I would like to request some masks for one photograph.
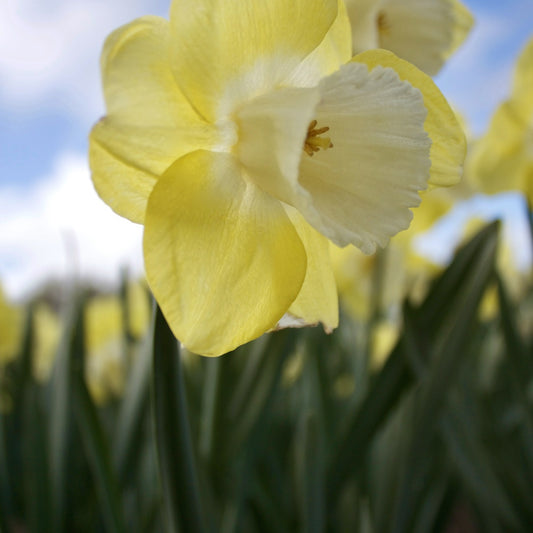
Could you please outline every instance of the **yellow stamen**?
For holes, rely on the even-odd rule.
[[[390,32],[391,26],[387,17],[384,12],[382,12],[382,11],[378,13],[377,22],[378,32],[381,34],[386,34]]]
[[[330,127],[323,127],[315,129],[317,122],[316,120],[313,120],[308,127],[307,137],[304,143],[303,149],[309,156],[313,156],[315,152],[317,152],[321,149],[325,150],[333,147],[330,137],[319,137],[324,133],[328,132]]]

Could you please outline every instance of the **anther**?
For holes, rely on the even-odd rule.
[[[327,132],[331,128],[327,127],[316,128],[317,124],[317,120],[313,120],[308,127],[307,135],[306,139],[304,143],[303,149],[309,156],[313,156],[315,152],[317,152],[321,149],[325,150],[334,147],[329,137],[320,137],[322,134]]]

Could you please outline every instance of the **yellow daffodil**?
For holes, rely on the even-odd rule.
[[[379,308],[388,315],[397,315],[403,301],[407,297],[414,302],[420,302],[424,296],[430,280],[439,272],[440,268],[429,260],[417,254],[413,249],[410,241],[395,238],[388,246],[384,255],[381,259],[382,277],[380,281]],[[332,263],[338,290],[343,307],[355,321],[367,321],[371,310],[371,301],[373,297],[376,256],[366,256],[354,247],[347,247],[342,249],[331,246]]]
[[[382,367],[398,340],[400,332],[400,327],[398,323],[387,320],[381,320],[373,327],[372,334],[370,365],[371,371],[378,371]]]
[[[513,89],[510,99],[500,105],[492,119],[488,131],[475,145],[468,166],[469,172],[482,191],[491,194],[509,190],[518,190],[523,192],[532,204],[533,202],[533,40],[531,40],[520,56],[516,68]]]
[[[95,402],[102,404],[112,396],[121,394],[124,388],[125,374],[125,347],[123,343],[123,331],[122,312],[120,302],[116,295],[95,297],[87,302],[84,315],[87,353],[86,358],[86,377],[89,390]]]
[[[368,254],[387,243],[389,237],[410,224],[410,208],[419,204],[419,192],[430,183],[447,186],[459,180],[464,154],[464,136],[451,109],[431,79],[410,64],[385,51],[366,52],[352,59],[350,28],[344,5],[336,0],[260,0],[194,1],[174,0],[169,20],[146,16],[116,30],[106,41],[102,58],[102,72],[107,114],[93,129],[90,139],[90,162],[96,191],[117,213],[144,225],[144,257],[148,282],[174,334],[192,351],[204,355],[220,355],[276,327],[322,322],[327,331],[338,325],[337,295],[329,257],[328,239],[341,246],[352,243]]]
[[[49,378],[57,352],[60,340],[61,330],[61,321],[58,315],[45,303],[40,303],[35,306],[33,321],[34,332],[33,367],[33,374],[38,381],[44,382]]]
[[[127,289],[128,295],[129,326],[132,334],[135,339],[139,339],[144,336],[149,326],[152,312],[149,298],[149,294],[145,280],[128,283]]]
[[[1,284],[0,287],[0,368],[16,357],[19,353],[23,327],[24,317],[24,313],[22,309],[8,301],[5,296]]]
[[[343,307],[355,320],[366,321],[369,317],[373,287],[373,280],[376,267],[376,255],[366,255],[352,246],[341,248],[332,245],[331,250],[332,263],[338,290]],[[382,310],[387,309],[399,302],[404,294],[405,271],[403,267],[403,263],[398,248],[389,246],[383,259],[383,277],[381,281],[381,291],[378,304]]]
[[[354,53],[377,48],[391,50],[400,57],[409,61],[428,74],[436,75],[446,60],[462,43],[472,27],[473,19],[466,7],[458,0],[345,0],[352,27],[352,45]]]

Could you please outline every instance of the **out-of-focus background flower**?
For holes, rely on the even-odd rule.
[[[51,0],[44,3],[37,0],[3,0],[0,4],[0,193],[0,280],[9,299],[22,299],[48,280],[75,276],[109,283],[118,280],[120,268],[127,265],[134,274],[142,273],[141,228],[117,216],[97,197],[90,180],[86,154],[88,130],[104,111],[100,85],[99,56],[105,36],[118,26],[146,13],[166,16],[168,8],[167,0]],[[509,96],[514,62],[530,36],[533,25],[533,3],[529,0],[464,0],[476,19],[475,27],[464,44],[448,62],[436,79],[437,84],[464,119],[469,134],[473,139],[483,133],[497,104]],[[460,204],[425,237],[419,239],[420,251],[439,263],[448,260],[468,218],[474,215],[487,219],[503,216],[507,222],[507,233],[518,265],[524,267],[530,262],[530,255],[521,198],[512,192],[496,197],[476,197]]]

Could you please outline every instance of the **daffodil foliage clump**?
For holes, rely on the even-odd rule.
[[[90,138],[90,160],[93,182],[99,194],[118,214],[144,225],[144,257],[148,283],[175,336],[190,350],[201,355],[221,355],[273,329],[322,323],[327,332],[338,326],[338,304],[328,242],[341,247],[352,245],[369,254],[387,243],[390,237],[409,226],[412,208],[420,204],[419,192],[430,186],[451,186],[460,180],[465,152],[465,136],[446,100],[426,73],[387,50],[370,50],[353,56],[352,25],[342,0],[246,1],[176,0],[171,3],[170,20],[146,16],[114,31],[105,42],[101,64],[107,114],[93,128]],[[451,51],[461,40],[458,36],[443,45],[442,54]],[[451,8],[448,29],[457,27]]]
[[[459,522],[468,531],[527,531],[533,519],[530,503],[533,457],[530,443],[533,324],[533,290],[530,282],[514,305],[495,265],[498,239],[497,225],[492,224],[473,237],[457,254],[451,265],[432,281],[423,300],[403,304],[403,325],[377,365],[374,353],[385,330],[375,321],[354,321],[345,315],[337,331],[329,336],[319,328],[287,329],[266,335],[219,358],[203,358],[180,348],[159,309],[149,329],[138,328],[139,305],[125,285],[119,296],[78,294],[60,314],[62,335],[47,378],[36,372],[35,364],[42,350],[37,305],[26,309],[14,355],[1,367],[0,454],[0,526],[2,531],[150,533],[199,532],[403,532],[444,533]],[[485,293],[495,283],[497,308],[489,318],[480,311]],[[115,381],[117,361],[122,361],[124,388],[108,389]],[[117,321],[115,306],[131,319]]]

